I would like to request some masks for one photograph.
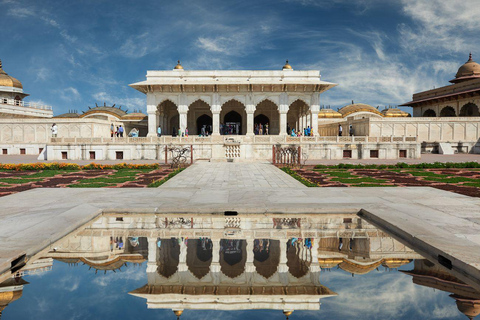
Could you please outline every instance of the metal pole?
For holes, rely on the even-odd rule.
[[[165,164],[168,164],[168,150],[166,144],[165,147]]]
[[[191,164],[193,164],[193,146],[192,144],[190,148],[191,156]]]
[[[272,145],[272,162],[275,166],[276,163],[275,150],[275,145]]]
[[[299,146],[298,149],[298,163],[300,166],[301,162],[301,146]]]

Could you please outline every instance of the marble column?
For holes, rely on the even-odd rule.
[[[148,244],[148,257],[147,268],[146,273],[151,273],[156,272],[157,268],[157,238],[149,237],[147,238]]]
[[[179,118],[179,127],[182,133],[184,133],[186,128],[187,128],[187,119],[188,109],[188,105],[180,105],[178,106]]]
[[[210,266],[210,273],[212,277],[214,285],[218,285],[220,283],[221,271],[221,267],[219,262],[220,258],[220,240],[216,239],[212,239],[212,260]]]
[[[286,92],[282,92],[280,96],[279,106],[278,110],[280,115],[280,122],[279,135],[285,135],[287,134],[286,130],[287,122],[287,115],[289,107],[288,102],[288,96]]]
[[[184,240],[182,240],[180,244],[180,249],[179,260],[178,271],[180,272],[184,272],[188,270],[187,263],[186,265],[187,253],[187,245],[186,245]]]
[[[148,125],[148,132],[147,137],[151,137],[156,136],[157,118],[157,109],[155,101],[155,97],[153,94],[149,93],[148,95],[147,93],[147,105]]]
[[[248,105],[246,106],[247,116],[247,130],[246,135],[249,136],[253,136],[254,134],[254,114],[256,107],[255,105]]]
[[[311,119],[310,124],[314,136],[318,136],[319,135],[318,130],[318,114],[320,109],[319,100],[319,94],[317,93],[312,94],[310,109]]]
[[[220,135],[220,118],[221,106],[220,102],[219,95],[220,94],[216,93],[212,96],[212,103],[210,108],[212,113],[212,135]]]
[[[285,240],[280,240],[280,254],[279,265],[277,271],[279,274],[279,278],[282,285],[288,285],[289,282],[287,260],[287,240],[283,239]]]

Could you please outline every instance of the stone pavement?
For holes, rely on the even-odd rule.
[[[206,162],[197,162],[170,180],[163,184],[160,188],[188,188],[211,189],[236,189],[243,188],[259,190],[270,188],[279,188],[302,189],[307,187],[301,183],[271,164],[265,163],[238,163],[216,162],[212,163]]]

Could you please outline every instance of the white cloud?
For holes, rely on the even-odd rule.
[[[82,97],[81,96],[79,92],[76,88],[70,87],[58,91],[59,95],[59,98],[66,101],[73,101],[78,100]]]
[[[140,58],[146,55],[156,51],[160,49],[160,46],[156,39],[151,36],[149,32],[146,32],[140,35],[132,36],[128,37],[120,47],[119,52],[124,56],[130,58]]]
[[[121,105],[123,110],[128,109],[129,112],[133,112],[134,110],[146,112],[146,102],[145,98],[129,97],[117,97],[113,96],[106,92],[97,92],[91,96],[100,103],[104,102],[108,105],[113,105],[114,103],[117,107]]]
[[[224,54],[230,56],[241,56],[251,51],[251,50],[257,43],[256,39],[258,39],[254,33],[246,31],[241,31],[237,32],[231,32],[228,36],[204,37],[199,37],[196,43],[197,47],[202,49],[208,52],[219,53]]]

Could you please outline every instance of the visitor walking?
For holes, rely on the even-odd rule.
[[[159,125],[157,129],[157,136],[160,137],[161,137],[162,131],[162,129],[160,125]]]
[[[111,133],[111,137],[113,137],[115,132],[115,127],[113,123],[112,122],[110,129]]]
[[[52,128],[51,126],[52,137],[56,138],[58,133],[58,129],[56,123],[53,123]]]
[[[172,137],[176,137],[177,133],[176,129],[174,128],[176,127],[173,127],[172,132]]]
[[[182,136],[182,132],[180,127],[178,130],[178,136],[181,137]]]
[[[265,128],[265,134],[268,135],[269,135],[269,127],[268,123],[266,123]]]
[[[121,124],[119,127],[119,133],[120,137],[123,137],[124,129]]]
[[[185,137],[188,137],[188,127],[186,127],[185,132]]]
[[[341,125],[342,124],[339,124],[338,131],[338,135],[341,136],[342,136],[342,133],[343,129]]]
[[[119,128],[120,127],[116,126],[115,136],[118,137],[119,137]]]
[[[349,135],[352,136],[354,135],[354,132],[353,127],[350,123],[349,130]]]
[[[201,137],[205,137],[206,133],[206,125],[203,125],[201,129],[200,137],[201,135]]]

